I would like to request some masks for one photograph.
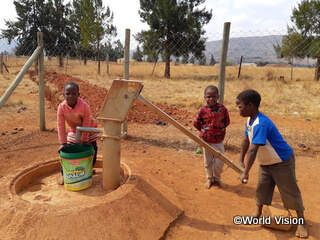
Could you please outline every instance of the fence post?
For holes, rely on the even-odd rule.
[[[0,108],[3,106],[15,89],[21,81],[23,77],[32,64],[38,56],[40,51],[42,50],[38,46],[31,56],[27,61],[18,74],[10,85],[6,91],[0,99]]]
[[[239,66],[238,73],[238,80],[240,77],[241,73],[241,69],[243,57],[243,55],[241,55]]]
[[[3,53],[0,53],[0,73],[3,74]]]
[[[125,80],[129,80],[129,60],[130,44],[130,29],[126,29],[125,32],[125,43],[124,60],[124,78]]]
[[[46,130],[45,121],[45,99],[44,95],[45,93],[44,86],[45,88],[44,79],[44,63],[43,44],[43,35],[42,31],[37,33],[37,37],[38,47],[42,48],[38,56],[38,72],[39,92],[39,99],[40,125],[40,129],[41,131],[45,131]]]
[[[223,36],[222,45],[222,49],[220,58],[219,73],[219,87],[218,85],[219,93],[219,103],[223,103],[224,101],[224,96],[225,80],[226,62],[228,47],[229,38],[230,28],[231,23],[229,22],[225,22],[224,25]]]
[[[109,69],[109,54],[108,52],[106,57],[107,65],[107,72],[108,76],[110,76]]]
[[[130,29],[126,29],[125,32],[125,43],[124,60],[124,78],[125,80],[129,80],[129,62],[130,44]],[[122,124],[122,132],[126,132],[127,134],[128,129],[127,124],[127,120],[125,120]]]

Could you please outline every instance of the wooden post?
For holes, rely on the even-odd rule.
[[[126,29],[125,34],[125,43],[124,60],[124,78],[125,80],[129,80],[129,60],[130,44],[130,29]]]
[[[239,66],[238,75],[238,80],[240,78],[241,72],[241,68],[242,64],[243,56],[241,55]]]
[[[3,95],[0,100],[0,109],[8,99],[18,85],[21,81],[23,77],[32,64],[38,56],[40,52],[42,49],[39,47],[37,47],[37,48],[33,53],[29,59],[27,61],[20,71],[11,84]]]
[[[107,65],[107,75],[110,76],[109,69],[109,54],[108,52],[106,57]]]
[[[129,62],[130,44],[130,29],[126,29],[125,34],[125,44],[124,61],[124,78],[125,80],[129,80]],[[122,132],[128,132],[127,119],[122,123]]]
[[[68,55],[67,53],[66,59],[65,70],[65,74],[67,74],[68,68],[68,67],[69,53]]]
[[[219,73],[219,87],[218,85],[219,93],[219,103],[223,103],[224,101],[224,96],[225,80],[226,62],[228,47],[229,38],[230,28],[231,23],[229,22],[225,22],[224,25],[223,35],[222,46],[221,54],[220,58]]]
[[[0,56],[0,73],[3,74],[3,53],[1,53]]]
[[[40,129],[41,131],[45,131],[46,130],[45,121],[45,94],[44,71],[44,63],[43,44],[43,34],[42,32],[38,32],[37,35],[38,47],[42,49],[41,50],[38,56],[38,71],[39,91],[39,101],[40,121]]]

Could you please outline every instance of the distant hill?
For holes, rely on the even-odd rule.
[[[243,62],[245,63],[263,61],[273,62],[274,61],[281,61],[277,57],[273,45],[281,44],[282,39],[284,35],[269,35],[271,36],[250,37],[229,38],[227,61],[231,62],[234,64],[238,64],[240,60],[241,56],[243,56]],[[206,50],[205,54],[208,62],[212,54],[217,62],[219,62],[222,46],[222,40],[218,40],[216,41],[211,41],[206,43]]]

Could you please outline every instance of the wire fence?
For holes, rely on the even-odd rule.
[[[230,80],[238,78],[247,79],[276,79],[286,80],[294,79],[298,80],[309,79],[313,79],[315,75],[316,60],[311,58],[293,58],[288,59],[284,58],[279,58],[275,47],[282,46],[283,36],[287,34],[285,30],[279,31],[258,31],[238,32],[230,32],[227,59],[226,80]],[[123,60],[124,40],[119,42],[121,46],[108,43],[109,45],[101,50],[99,54],[95,52],[88,53],[90,49],[85,49],[71,45],[60,45],[57,47],[51,48],[45,45],[45,71],[63,71],[68,74],[71,69],[88,66],[98,66],[98,58],[101,66],[101,74],[106,74],[111,77],[123,77]],[[222,47],[222,33],[208,33],[204,36],[205,42],[205,48],[202,59],[195,59],[191,54],[187,57],[177,56],[171,56],[171,78],[176,79],[213,79],[218,78],[220,56]],[[138,47],[142,50],[142,46],[131,35],[130,48],[130,68],[129,77],[132,79],[141,79],[147,77],[158,78],[162,78],[164,74],[165,64],[160,57],[157,61],[150,60],[149,56],[143,55],[140,61],[132,59]],[[19,47],[20,56],[15,55],[18,42],[14,40],[10,44],[4,39],[0,39],[1,67],[1,73],[4,74],[16,71],[24,65],[30,54],[22,54],[33,52],[32,46],[37,46],[36,37],[34,42]],[[297,42],[297,48],[302,48],[306,43]],[[190,47],[195,48],[198,46],[191,46]]]

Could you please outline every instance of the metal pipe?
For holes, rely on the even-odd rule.
[[[102,135],[103,139],[103,156],[102,163],[103,161],[102,188],[105,190],[116,190],[120,185],[120,163],[121,137],[121,122],[111,121],[104,121],[104,135]]]
[[[103,131],[103,129],[101,128],[86,127],[82,127],[78,126],[76,128],[76,135],[75,140],[76,142],[80,142],[81,137],[81,133],[84,132],[91,132],[102,133]]]

